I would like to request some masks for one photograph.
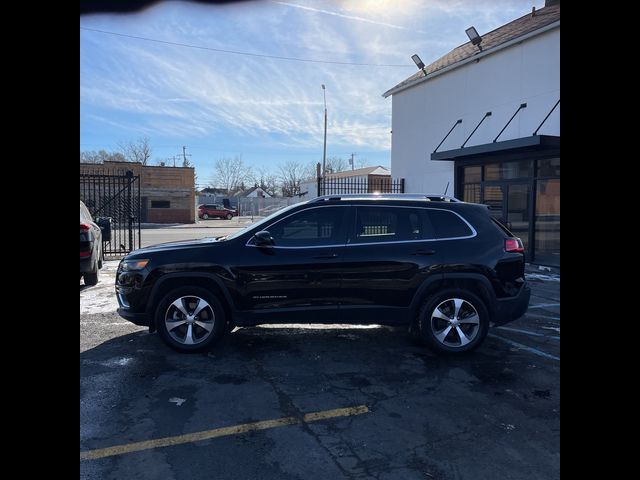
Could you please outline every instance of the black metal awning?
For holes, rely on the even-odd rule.
[[[560,136],[538,135],[533,135],[527,137],[466,147],[446,151],[431,153],[431,160],[445,160],[449,161],[488,156],[498,154],[517,153],[531,151],[539,151],[549,149],[560,149]]]

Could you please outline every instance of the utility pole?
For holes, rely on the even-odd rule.
[[[351,154],[351,158],[350,162],[352,167],[352,172],[355,168],[354,163],[354,159],[355,153],[353,153]]]
[[[323,95],[324,101],[324,139],[323,156],[322,175],[323,180],[326,172],[326,148],[327,126],[327,114],[325,86],[326,85],[322,84]]]
[[[183,146],[183,167],[185,167],[189,166],[188,163],[186,156],[191,156],[191,154],[186,155],[186,146]]]

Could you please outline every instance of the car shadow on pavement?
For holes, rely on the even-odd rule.
[[[303,414],[347,407],[366,406],[369,412],[361,416],[243,434],[111,458],[85,465],[103,478],[117,478],[125,473],[140,478],[158,478],[159,472],[149,471],[149,465],[195,465],[220,474],[216,478],[322,478],[309,476],[309,469],[323,471],[340,463],[343,474],[376,477],[393,471],[396,478],[423,478],[423,472],[432,472],[435,478],[494,478],[497,470],[507,478],[556,478],[559,466],[559,365],[516,351],[490,338],[478,350],[462,357],[439,356],[410,340],[405,329],[329,328],[319,329],[273,328],[245,328],[227,335],[209,351],[195,354],[177,353],[162,343],[158,335],[140,331],[113,338],[80,353],[81,451],[259,421],[290,417],[302,418]],[[297,472],[295,477],[284,475],[278,469]],[[307,465],[311,458],[318,466]],[[447,461],[454,452],[456,460]]]

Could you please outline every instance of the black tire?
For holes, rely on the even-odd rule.
[[[87,272],[83,274],[84,278],[84,283],[89,286],[93,286],[97,284],[99,279],[98,270],[94,271],[96,272],[89,273]]]
[[[233,217],[234,216],[230,213],[229,212],[226,216],[227,221],[228,220],[231,220]]]
[[[204,213],[201,218],[205,220],[207,220],[209,217],[210,216],[206,213]]]
[[[172,290],[166,294],[158,304],[154,318],[157,331],[164,342],[173,349],[182,352],[199,352],[208,349],[224,336],[227,329],[227,321],[224,309],[218,298],[209,291],[201,287],[195,286],[184,286]],[[193,297],[197,297],[207,302],[211,310],[205,309],[208,316],[213,313],[212,317],[200,318],[200,320],[213,321],[211,332],[206,333],[205,329],[196,325],[192,326],[192,338],[198,342],[194,344],[187,344],[178,340],[173,336],[186,338],[188,326],[184,324],[173,329],[171,334],[165,322],[165,317],[181,316],[172,305],[174,301],[186,297],[192,297],[187,300],[187,313],[192,313],[194,308],[198,305]],[[190,304],[195,306],[189,312]],[[190,302],[192,298],[194,302]]]
[[[424,302],[419,312],[417,321],[418,333],[422,341],[435,351],[439,353],[455,354],[469,352],[477,348],[484,340],[488,332],[490,320],[487,308],[483,300],[475,294],[467,290],[461,289],[448,289],[433,295]],[[459,310],[459,318],[453,314],[455,307],[455,299],[461,300]],[[475,319],[473,315],[477,316],[477,324],[464,322]],[[450,325],[453,320],[462,320],[461,324]],[[454,315],[449,320],[440,318],[449,316]],[[459,333],[459,331],[466,337],[464,341]],[[442,336],[449,326],[450,328],[446,334]],[[436,334],[441,334],[440,340]],[[470,337],[471,340],[465,343]],[[437,312],[436,307],[440,307]]]

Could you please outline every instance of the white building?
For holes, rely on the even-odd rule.
[[[490,204],[493,215],[506,221],[525,244],[529,261],[559,265],[560,191],[560,2],[547,0],[545,7],[531,12],[488,33],[479,32],[482,41],[478,46],[468,41],[384,93],[384,97],[392,96],[392,147],[391,166],[395,176],[405,179],[405,191],[409,193],[443,193],[448,185],[448,192],[466,201]]]

